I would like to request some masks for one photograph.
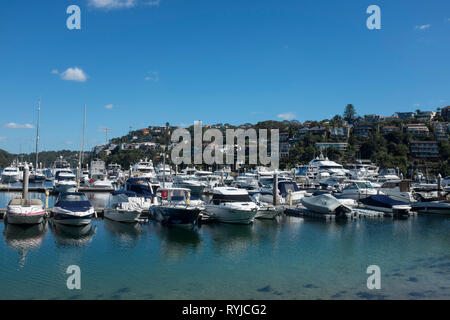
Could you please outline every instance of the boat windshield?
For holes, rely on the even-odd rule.
[[[212,200],[213,204],[217,205],[221,203],[234,202],[250,202],[252,201],[249,195],[248,194],[236,195],[228,195],[214,194]]]
[[[89,201],[85,194],[64,194],[62,195],[61,195],[59,200],[62,201]]]
[[[60,176],[56,179],[59,181],[74,181],[75,179],[74,177],[70,176]]]

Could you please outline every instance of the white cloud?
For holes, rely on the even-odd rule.
[[[8,139],[5,137],[1,137],[0,135],[0,141],[4,141]]]
[[[104,107],[106,109],[112,109],[113,108],[113,104],[109,104]]]
[[[159,80],[159,76],[158,72],[147,72],[151,75],[145,77],[144,79],[147,81],[151,81],[158,82]]]
[[[416,26],[415,29],[422,30],[423,30],[427,29],[431,27],[431,24],[428,24],[424,25]]]
[[[149,6],[159,6],[161,1],[159,0],[151,0],[146,2],[145,1],[144,5]]]
[[[4,125],[5,128],[20,129],[33,129],[34,127],[34,125],[30,124],[19,124],[12,122]]]
[[[87,80],[87,76],[83,70],[77,67],[72,67],[74,68],[69,68],[63,72],[60,75],[63,80],[71,81],[84,82]]]
[[[51,74],[58,74],[59,73],[57,69],[53,69],[51,72]]]
[[[137,4],[137,0],[89,0],[89,5],[96,8],[101,9],[113,9],[130,8],[135,7]]]
[[[277,118],[285,120],[291,120],[295,118],[295,114],[291,112],[287,112],[287,113],[278,114],[277,117]]]

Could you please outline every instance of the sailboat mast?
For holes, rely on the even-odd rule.
[[[86,103],[84,106],[84,116],[83,120],[82,137],[80,150],[79,159],[80,170],[81,170],[83,159],[84,142],[85,138],[85,134],[86,116]]]
[[[35,172],[37,172],[38,166],[38,153],[39,139],[39,135],[40,117],[40,100],[39,98],[38,105],[38,115],[37,124],[36,141],[36,151],[35,168]]]

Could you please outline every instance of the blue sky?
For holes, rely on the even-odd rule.
[[[100,127],[110,127],[109,137],[120,136],[133,129],[169,122],[174,125],[192,124],[195,119],[210,123],[226,122],[235,124],[273,119],[319,120],[341,114],[346,104],[353,103],[359,114],[375,113],[390,116],[397,111],[427,110],[450,104],[450,4],[449,0],[419,1],[306,0],[254,1],[230,0],[226,1],[204,0],[56,0],[52,1],[2,1],[0,5],[0,148],[13,152],[33,152],[34,146],[37,101],[41,97],[41,150],[79,149],[81,136],[83,105],[87,104],[87,119],[86,144],[87,149],[104,142],[105,136]],[[81,9],[81,30],[68,30],[66,26],[66,7],[76,3]],[[381,7],[381,30],[370,30],[366,28],[367,8],[371,3]]]

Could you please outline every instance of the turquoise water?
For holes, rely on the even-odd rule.
[[[218,224],[209,224],[193,229],[162,226],[155,222],[131,225],[105,220],[95,220],[87,228],[57,227],[50,224],[25,228],[0,223],[0,299],[437,299],[450,299],[450,219],[443,217],[430,217],[420,216],[403,221],[389,219],[365,219],[343,222],[329,222],[291,217],[281,217],[276,221],[257,221],[250,226]],[[369,265],[378,265],[381,269],[381,290],[369,290],[366,286],[367,277],[366,270]],[[81,290],[68,290],[66,268],[70,265],[78,265],[81,269]],[[0,198],[0,204],[6,200],[4,193]],[[96,202],[101,203],[102,196],[97,195]]]

